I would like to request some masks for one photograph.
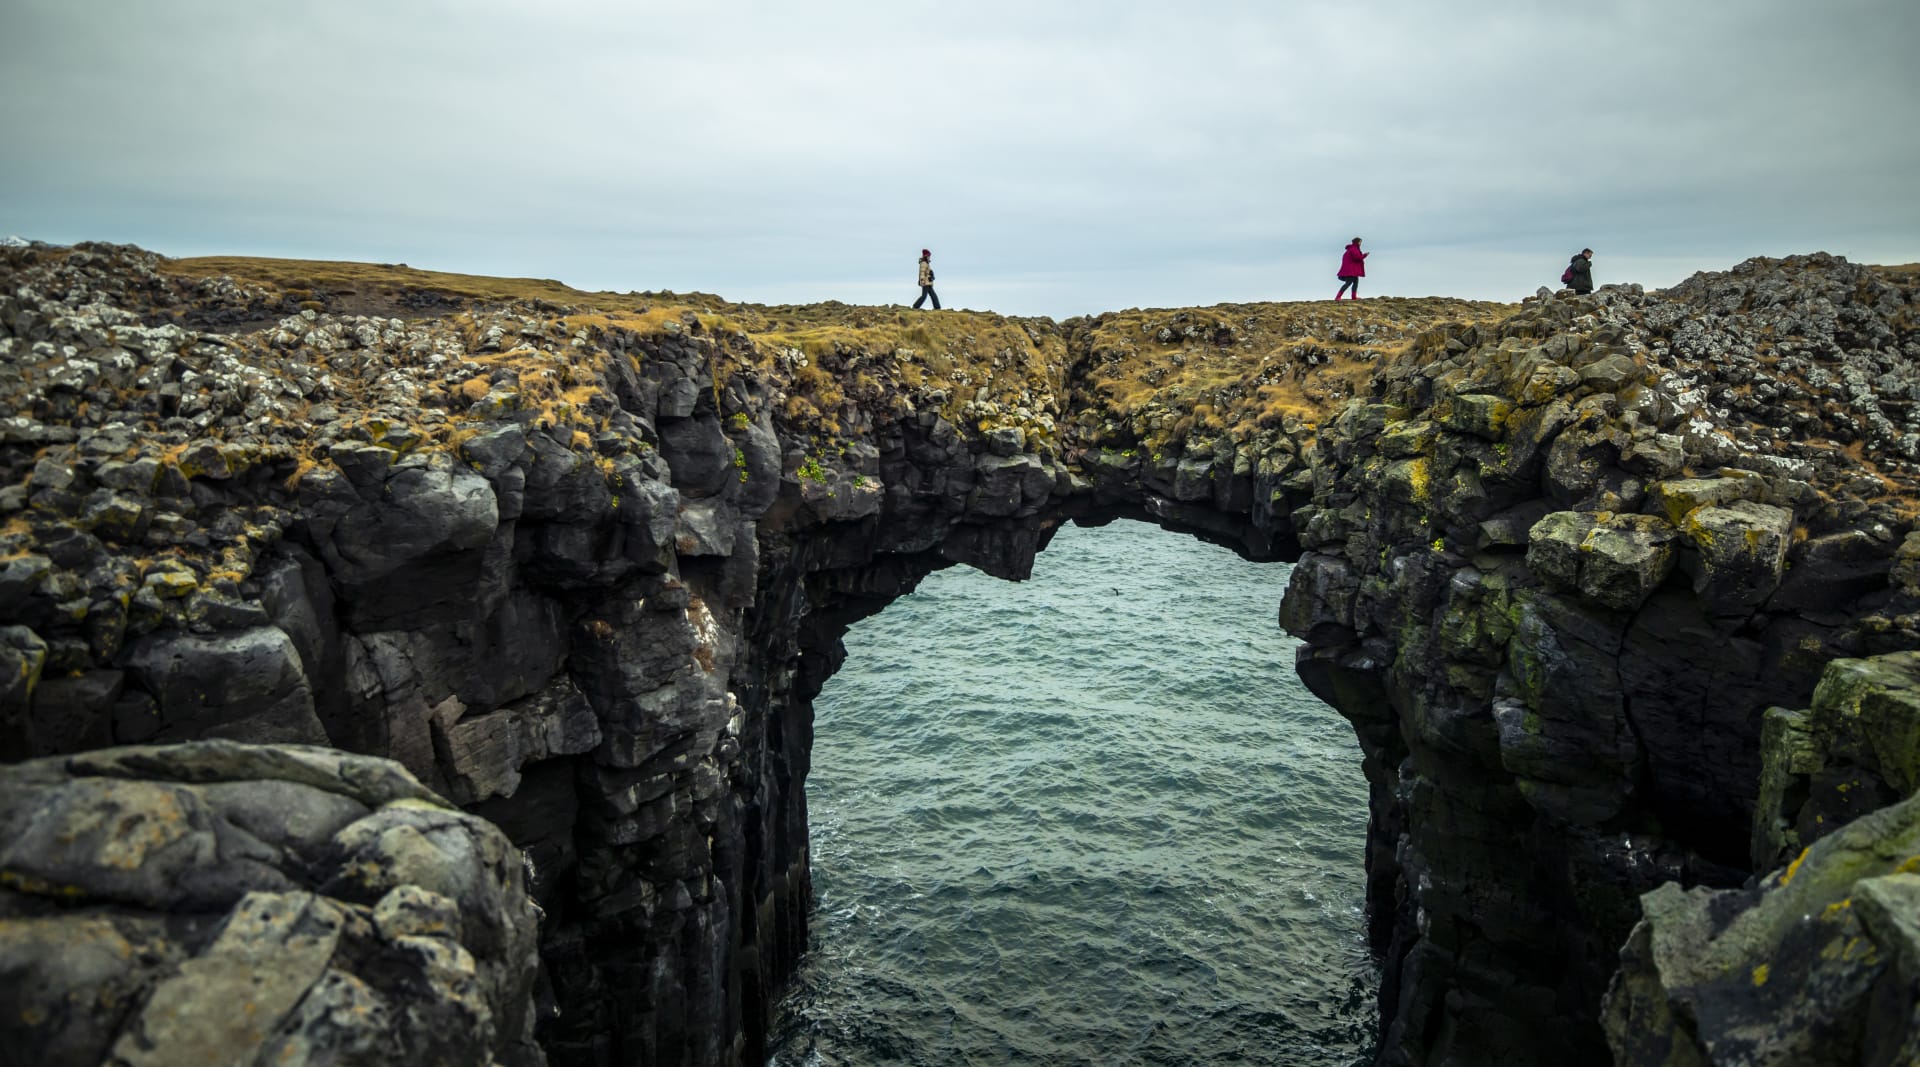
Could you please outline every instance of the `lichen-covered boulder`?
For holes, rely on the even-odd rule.
[[[1920,791],[1920,652],[1900,652],[1863,659],[1837,659],[1827,665],[1808,709],[1768,708],[1762,736],[1763,773],[1755,816],[1752,849],[1757,868],[1776,864],[1858,816]]]
[[[1862,817],[1807,849],[1795,862],[1749,889],[1717,891],[1667,884],[1642,897],[1644,915],[1621,954],[1621,968],[1606,998],[1603,1023],[1617,1066],[1874,1067],[1920,1063],[1920,874],[1920,798]]]
[[[1673,569],[1675,530],[1662,519],[1650,515],[1572,512],[1545,515],[1529,532],[1527,565],[1549,588],[1573,591],[1616,610],[1632,611],[1645,601]]]
[[[1461,394],[1452,397],[1452,405],[1440,413],[1441,421],[1450,429],[1472,434],[1490,440],[1498,440],[1503,436],[1507,421],[1515,405],[1503,396],[1488,394]]]
[[[537,918],[524,886],[522,860],[495,826],[447,806],[393,762],[317,748],[206,741],[174,746],[120,748],[0,767],[0,1035],[10,1061],[60,1067],[110,1063],[159,1067],[211,1064],[443,1065],[490,1064],[527,1067],[545,1062],[532,1037]]]
[[[1766,600],[1781,584],[1793,523],[1793,512],[1770,505],[1748,501],[1738,501],[1722,506],[1701,507],[1689,512],[1681,527],[1698,552],[1699,567],[1695,576],[1695,589],[1716,614],[1736,614],[1752,610]]]
[[[1764,481],[1750,472],[1729,469],[1714,477],[1678,479],[1655,483],[1650,489],[1669,521],[1677,526],[1685,521],[1687,515],[1702,507],[1722,506],[1742,501],[1759,501],[1766,490]]]

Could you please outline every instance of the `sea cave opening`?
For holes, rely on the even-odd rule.
[[[814,902],[809,951],[774,1032],[772,1064],[923,1062],[1354,1065],[1371,1062],[1378,969],[1366,946],[1363,856],[1368,793],[1352,728],[1301,684],[1293,669],[1295,642],[1274,621],[1289,565],[1251,562],[1222,547],[1131,520],[1098,527],[1064,526],[1037,560],[1031,580],[1012,584],[963,566],[942,570],[846,634],[847,660],[817,698],[808,792]]]

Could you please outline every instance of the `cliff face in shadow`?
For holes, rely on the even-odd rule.
[[[675,294],[580,294],[553,285],[341,264],[164,261],[129,248],[6,250],[0,325],[0,701],[0,754],[9,759],[197,739],[323,745],[387,758],[504,831],[526,855],[541,922],[540,1041],[554,1063],[761,1063],[768,1016],[805,943],[810,702],[841,659],[844,628],[953,562],[1018,579],[1060,522],[1133,515],[1298,566],[1281,620],[1307,640],[1300,673],[1357,727],[1374,796],[1368,858],[1374,938],[1387,961],[1381,1063],[1605,1062],[1599,1002],[1644,892],[1664,882],[1731,887],[1822,833],[1799,809],[1820,785],[1782,786],[1759,830],[1761,710],[1805,705],[1827,660],[1917,647],[1908,530],[1920,432],[1912,276],[1819,257],[1748,263],[1649,297],[1630,287],[1504,306],[1433,300],[1123,312],[1066,322],[836,306],[764,309]],[[8,880],[0,909],[35,907],[33,885]],[[1904,779],[1857,803],[1861,812],[1898,798]]]

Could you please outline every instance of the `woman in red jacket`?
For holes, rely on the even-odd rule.
[[[1368,253],[1361,251],[1361,237],[1355,237],[1344,251],[1341,265],[1337,276],[1343,283],[1335,298],[1337,302],[1351,287],[1353,300],[1358,300],[1358,280],[1365,275],[1364,261]]]

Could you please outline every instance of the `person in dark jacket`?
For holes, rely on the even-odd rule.
[[[1584,295],[1592,292],[1593,284],[1591,269],[1592,250],[1588,248],[1573,256],[1570,261],[1568,284],[1576,294]]]
[[[1342,284],[1334,299],[1338,301],[1351,287],[1353,300],[1358,300],[1358,280],[1365,275],[1364,261],[1368,253],[1361,251],[1361,238],[1356,236],[1344,250],[1341,265],[1337,275]]]
[[[930,262],[931,251],[923,248],[918,265],[918,282],[921,288],[921,294],[911,307],[919,309],[926,300],[931,299],[933,310],[939,310],[941,306],[939,299],[933,288],[934,274]]]

